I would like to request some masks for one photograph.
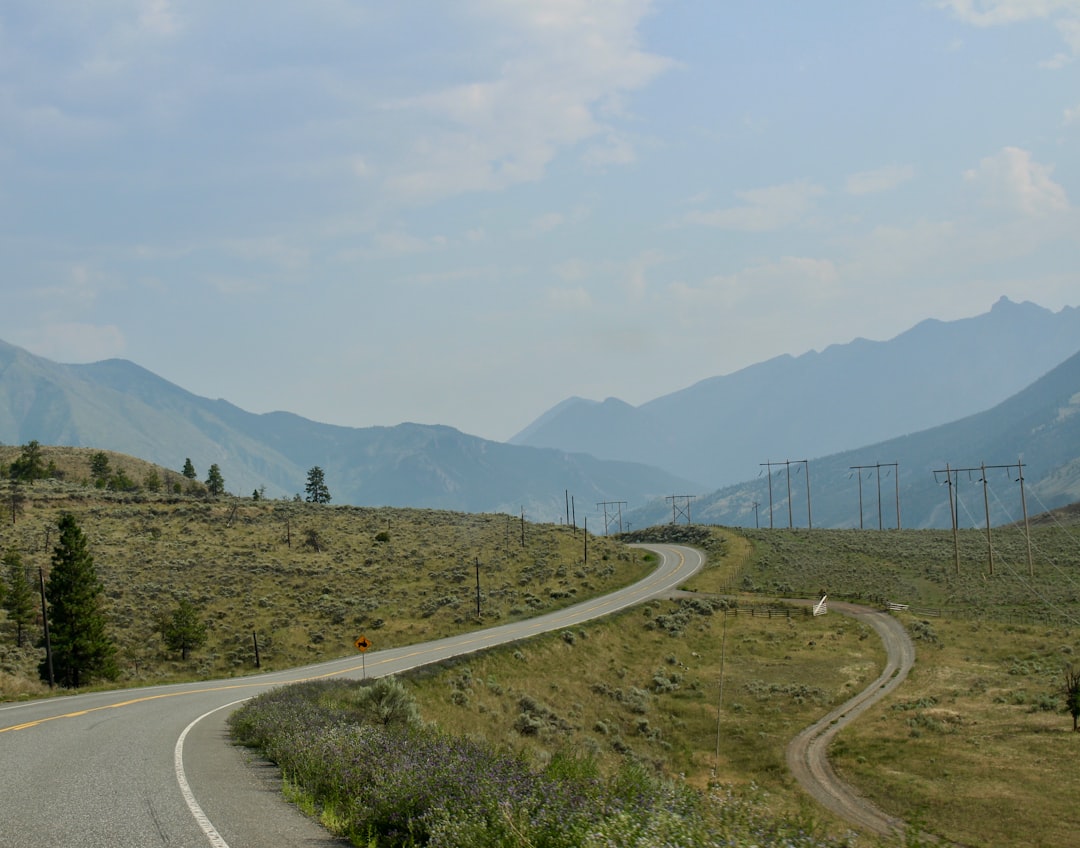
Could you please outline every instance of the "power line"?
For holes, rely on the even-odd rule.
[[[789,529],[793,527],[793,515],[790,466],[794,464],[803,466],[799,471],[805,471],[807,506],[808,529],[812,529],[811,497],[808,460],[787,460],[775,462],[769,461],[758,464],[767,470],[768,474],[769,511],[770,529],[774,526],[773,517],[772,470],[773,466],[784,466],[787,488],[787,497],[789,524]]]
[[[1023,483],[1023,463],[1021,459],[1015,464],[987,465],[983,463],[976,467],[954,468],[946,462],[946,469],[937,469],[932,472],[936,479],[939,474],[946,474],[946,484],[949,488],[949,499],[954,541],[954,556],[956,572],[959,573],[958,514],[960,502],[958,494],[959,474],[966,473],[981,472],[978,482],[982,482],[984,499],[985,528],[987,540],[988,561],[990,574],[994,575],[994,553],[989,511],[988,484],[987,470],[1003,469],[1011,473],[1012,468],[1018,469],[1021,486],[1021,496],[1025,518],[1025,530],[1028,541],[1028,555],[1029,575],[1033,573],[1030,544],[1030,535],[1026,518],[1026,501]]]
[[[617,520],[618,524],[618,532],[622,534],[622,507],[628,503],[624,501],[606,501],[597,503],[597,508],[603,508],[604,518],[604,535],[607,536],[611,523]],[[614,507],[614,512],[609,520],[608,507]]]
[[[883,530],[883,520],[881,490],[881,468],[891,468],[894,477],[895,487],[896,519],[896,529],[901,529],[899,488],[898,479],[898,463],[876,463],[872,465],[861,465],[849,466],[850,470],[856,471],[858,479],[859,509],[859,528],[864,530],[863,519],[862,474],[863,470],[873,469],[876,478],[877,488],[877,501],[879,530]]]
[[[692,500],[696,498],[696,495],[671,495],[664,499],[672,503],[673,513],[672,525],[676,523],[680,515],[685,517],[687,525],[692,524],[690,512],[690,507]]]

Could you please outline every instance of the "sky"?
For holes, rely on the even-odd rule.
[[[419,421],[504,442],[566,397],[618,398],[635,405],[766,359],[864,338],[887,340],[927,318],[952,320],[984,313],[1002,296],[1055,310],[1080,304],[1080,0],[840,0],[732,3],[703,0],[312,0],[302,3],[200,0],[4,0],[0,19],[0,339],[61,363],[126,358],[197,395],[227,400],[251,412],[285,411],[352,428]]]

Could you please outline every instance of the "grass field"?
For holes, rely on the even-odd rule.
[[[952,534],[762,531],[745,535],[718,528],[656,528],[656,540],[688,542],[710,550],[710,566],[686,584],[703,597],[748,584],[775,581],[776,594],[815,595],[799,587],[833,587],[837,595],[856,598],[898,596],[910,602],[941,607],[944,616],[902,615],[917,646],[916,668],[897,694],[839,735],[833,754],[839,773],[884,809],[947,839],[970,845],[1078,845],[1080,774],[1074,767],[1080,748],[1058,691],[1064,663],[1080,660],[1080,630],[1068,565],[1075,526],[1050,526],[1034,546],[1058,561],[1038,564],[1047,574],[1031,583],[1006,574],[971,576],[987,597],[1008,597],[1027,587],[1039,593],[996,608],[987,599],[949,607],[950,595],[940,589],[952,565]],[[842,617],[775,619],[728,616],[705,614],[692,598],[656,603],[570,634],[552,635],[512,650],[497,651],[426,675],[415,684],[424,715],[459,733],[479,733],[524,751],[539,762],[560,750],[587,750],[606,761],[635,758],[703,787],[715,782],[768,792],[770,809],[838,836],[847,828],[807,801],[788,776],[782,752],[795,733],[874,677],[882,666],[881,646],[871,632]],[[773,593],[740,593],[741,602],[773,603]],[[1065,620],[1056,625],[1015,622],[1045,616]],[[725,668],[722,704],[718,685],[721,662]],[[1049,608],[1040,614],[1037,598],[1049,598]]]
[[[105,590],[106,607],[125,683],[146,683],[254,672],[256,638],[263,670],[288,667],[346,655],[361,632],[379,649],[422,641],[556,609],[632,582],[648,571],[642,555],[609,538],[590,538],[586,563],[583,533],[565,526],[525,524],[507,515],[475,515],[425,510],[366,508],[235,498],[210,499],[159,493],[112,493],[74,482],[43,481],[20,488],[25,500],[15,522],[0,522],[0,551],[17,550],[36,581],[39,566],[47,577],[57,518],[71,511],[86,536]],[[193,602],[210,627],[207,645],[184,662],[165,649],[158,622],[183,597]],[[14,648],[14,632],[0,612],[0,697],[44,692],[35,672],[40,650]],[[476,561],[479,565],[481,617],[476,614]],[[66,480],[76,479],[77,467],[64,475]],[[142,480],[142,471],[134,468],[129,476]]]
[[[875,677],[883,661],[881,645],[867,628],[839,616],[752,617],[747,605],[774,606],[780,597],[813,597],[823,590],[836,599],[909,603],[915,612],[900,613],[917,645],[916,668],[898,692],[839,735],[832,754],[836,769],[879,806],[950,840],[969,845],[1076,845],[1080,828],[1080,734],[1073,734],[1059,691],[1064,664],[1080,662],[1080,547],[1078,526],[1050,519],[1033,522],[1031,574],[1023,529],[995,528],[993,574],[984,533],[939,531],[776,531],[669,526],[615,538],[591,538],[586,564],[580,533],[554,525],[527,525],[524,548],[517,519],[426,511],[317,506],[294,502],[101,492],[78,476],[85,454],[72,454],[64,482],[35,483],[15,523],[0,523],[0,550],[18,549],[30,568],[48,567],[48,535],[61,511],[73,512],[86,533],[104,582],[126,683],[253,672],[252,633],[258,634],[265,669],[345,655],[361,631],[380,649],[475,628],[475,559],[481,563],[483,625],[542,612],[630,582],[651,567],[645,555],[622,542],[652,540],[696,545],[709,553],[709,564],[672,599],[648,603],[606,620],[418,672],[406,682],[425,718],[456,734],[487,740],[543,765],[563,752],[588,753],[607,769],[633,761],[702,789],[728,787],[808,829],[841,837],[847,829],[803,796],[784,766],[784,748],[794,734]],[[182,596],[195,601],[210,623],[210,643],[185,664],[165,650],[155,623]],[[0,699],[44,692],[32,675],[39,650],[15,651],[11,631],[0,613]],[[127,475],[139,480],[147,469],[133,466]],[[740,613],[724,615],[724,606],[738,602]]]

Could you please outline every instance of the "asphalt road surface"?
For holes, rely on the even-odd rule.
[[[662,561],[649,577],[626,589],[541,617],[427,643],[366,654],[298,669],[223,680],[67,696],[0,707],[0,848],[149,848],[162,845],[189,848],[285,848],[342,844],[281,799],[276,770],[253,760],[248,752],[228,744],[225,719],[242,701],[281,684],[322,677],[377,677],[578,624],[669,592],[703,565],[702,553],[679,545],[649,545]]]

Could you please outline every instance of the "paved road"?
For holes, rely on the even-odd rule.
[[[702,566],[704,555],[693,549],[671,545],[649,545],[662,562],[648,578],[624,590],[541,617],[442,640],[367,654],[299,669],[244,678],[70,696],[0,707],[0,848],[182,848],[253,848],[341,844],[281,800],[274,771],[264,766],[249,767],[245,750],[228,746],[224,720],[240,702],[277,685],[317,677],[397,674],[418,666],[581,623],[667,593]]]
[[[829,601],[829,610],[851,616],[872,626],[883,641],[887,654],[887,662],[879,677],[868,687],[799,734],[787,747],[787,763],[799,783],[821,804],[854,824],[880,834],[892,834],[904,831],[904,822],[883,812],[839,779],[831,767],[827,758],[828,747],[837,733],[874,703],[891,692],[903,682],[914,663],[915,648],[903,625],[890,614],[862,606]]]

